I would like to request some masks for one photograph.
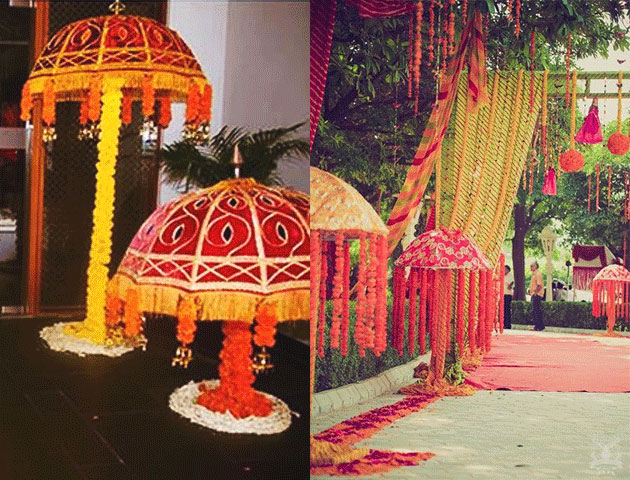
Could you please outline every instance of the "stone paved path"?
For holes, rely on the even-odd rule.
[[[435,453],[435,457],[415,467],[405,467],[364,479],[454,479],[481,479],[496,480],[519,479],[630,479],[630,394],[488,391],[480,391],[471,397],[442,398],[421,411],[401,419],[358,445],[371,448],[406,451],[427,451]],[[311,420],[311,431],[316,433],[367,410],[396,402],[403,397],[396,395],[385,395],[343,410],[320,415]],[[332,478],[322,476],[311,479]]]

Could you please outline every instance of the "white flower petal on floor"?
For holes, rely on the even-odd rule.
[[[272,403],[272,413],[266,417],[250,417],[238,419],[228,412],[224,414],[212,411],[203,406],[195,403],[200,394],[199,385],[202,383],[209,387],[216,387],[220,384],[218,380],[212,380],[201,382],[190,382],[174,391],[169,397],[169,408],[192,422],[214,430],[230,433],[246,433],[259,435],[280,433],[288,428],[291,422],[291,411],[283,401],[271,395],[262,392]]]
[[[69,324],[66,322],[60,322],[53,325],[45,327],[40,331],[40,336],[52,350],[60,352],[66,352],[73,353],[81,357],[88,355],[101,355],[109,357],[118,357],[134,350],[132,347],[122,345],[110,346],[111,345],[96,344],[86,339],[66,334],[63,327]]]

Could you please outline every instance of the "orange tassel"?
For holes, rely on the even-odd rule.
[[[420,91],[421,63],[422,55],[422,43],[421,45],[422,37],[421,32],[423,12],[423,5],[421,1],[418,1],[416,8],[415,40],[414,57],[414,77],[415,91],[414,110],[414,114],[418,115]]]
[[[153,78],[149,75],[145,75],[142,85],[142,113],[144,117],[151,117],[154,113],[155,95],[155,91],[153,83]]]
[[[364,357],[368,339],[366,316],[366,304],[367,264],[367,234],[364,232],[360,232],[360,244],[357,287],[356,314],[355,340],[359,348],[359,356]]]
[[[196,124],[199,115],[200,103],[200,91],[199,87],[197,83],[193,81],[188,93],[186,108],[186,114],[185,116],[187,124]]]
[[[132,288],[132,289],[127,290],[124,308],[124,317],[125,333],[126,337],[131,338],[137,337],[141,333],[142,327],[142,314],[139,310],[139,296],[137,290]]]
[[[80,112],[79,123],[84,126],[88,123],[89,117],[89,104],[87,96],[86,98],[85,98],[81,101],[80,106]]]
[[[123,125],[127,125],[131,124],[132,120],[132,114],[133,98],[130,92],[124,92],[122,100],[122,108],[121,117]]]
[[[207,122],[208,124],[211,120],[212,111],[211,113],[212,105],[212,87],[209,83],[204,86],[203,94],[201,96],[199,108],[199,119],[201,123]]]
[[[386,350],[387,344],[387,271],[388,252],[387,235],[380,235],[378,242],[378,258],[376,286],[377,291],[377,295],[375,313],[375,348],[374,352],[377,357]],[[349,250],[348,252],[348,267],[349,265]]]
[[[369,249],[369,262],[367,266],[367,275],[366,290],[367,294],[366,301],[366,347],[373,350],[375,343],[375,318],[376,296],[377,269],[378,253],[378,240],[376,234],[370,232],[368,245]]]
[[[344,258],[343,269],[343,284],[341,326],[341,354],[346,357],[348,349],[348,343],[350,303],[350,242],[344,242],[344,250],[343,254]]]
[[[610,209],[611,198],[612,182],[612,166],[608,166],[608,189],[607,204]]]
[[[48,79],[45,84],[43,93],[42,110],[42,120],[47,126],[51,126],[55,124],[55,87],[53,79]]]
[[[335,235],[335,263],[332,294],[333,300],[333,309],[330,333],[330,347],[335,349],[339,348],[340,333],[341,325],[341,320],[343,305],[342,296],[343,292],[344,252],[344,234],[338,231]]]
[[[118,287],[117,276],[108,282],[106,293],[106,325],[109,327],[113,327],[119,322],[122,303],[118,295]]]
[[[89,86],[88,99],[88,120],[95,122],[99,121],[101,110],[102,82],[102,79],[99,77],[94,77],[90,82]]]
[[[277,321],[277,318],[275,306],[271,304],[262,304],[256,314],[256,324],[254,328],[254,344],[260,347],[273,347],[275,344],[275,337]]]
[[[600,166],[598,162],[596,165],[596,212],[599,212],[600,209],[599,204],[600,181]]]
[[[31,119],[31,113],[33,104],[31,95],[30,90],[30,85],[27,81],[22,88],[21,105],[21,113],[20,117],[22,121],[27,121]]]
[[[413,88],[414,56],[413,52],[414,46],[414,19],[413,15],[409,15],[409,34],[408,57],[408,78],[407,76],[408,98],[411,99],[412,97]]]
[[[194,296],[187,295],[180,300],[177,310],[177,317],[178,321],[177,328],[177,338],[182,345],[186,346],[194,341],[194,335],[196,331],[196,323],[198,316],[198,308]]]
[[[408,347],[410,356],[415,354],[416,338],[417,308],[418,282],[418,269],[412,268],[410,275],[409,304],[408,327]]]

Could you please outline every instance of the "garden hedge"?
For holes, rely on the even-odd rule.
[[[606,330],[606,318],[596,318],[592,316],[592,305],[590,302],[546,301],[542,301],[543,319],[546,326],[602,330]],[[530,301],[512,301],[512,324],[533,325],[531,310],[532,305]],[[621,320],[617,320],[615,330],[623,330],[627,328]]]
[[[354,328],[356,318],[355,309],[355,302],[350,302],[349,348],[346,357],[342,356],[338,349],[330,349],[328,342],[328,330],[330,326],[332,307],[332,302],[328,301],[325,330],[327,342],[323,358],[316,357],[315,372],[315,391],[317,392],[339,387],[375,376],[389,369],[406,363],[419,356],[418,348],[415,355],[410,355],[406,349],[400,358],[397,351],[388,345],[386,351],[382,353],[380,357],[375,357],[371,351],[366,351],[364,358],[359,356],[357,346],[353,340]],[[391,316],[392,308],[390,295],[388,302],[387,338],[391,340]],[[405,336],[407,331],[405,327]]]

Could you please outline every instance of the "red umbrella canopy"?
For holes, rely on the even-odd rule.
[[[625,318],[627,322],[630,318],[630,272],[621,265],[613,264],[602,269],[595,277],[593,281],[593,294],[592,313],[594,317],[607,316],[607,333],[612,335],[616,318]]]
[[[309,196],[288,189],[263,186],[250,179],[226,180],[203,190],[187,194],[161,206],[147,219],[132,241],[115,276],[119,298],[124,298],[127,289],[136,289],[139,294],[141,311],[176,315],[181,296],[192,296],[199,306],[199,320],[230,320],[252,322],[262,303],[274,304],[278,321],[308,319],[310,254],[309,211]]]
[[[442,227],[423,233],[413,241],[395,262],[396,266],[433,269],[492,270],[489,261],[483,252],[468,236],[457,230]]]

